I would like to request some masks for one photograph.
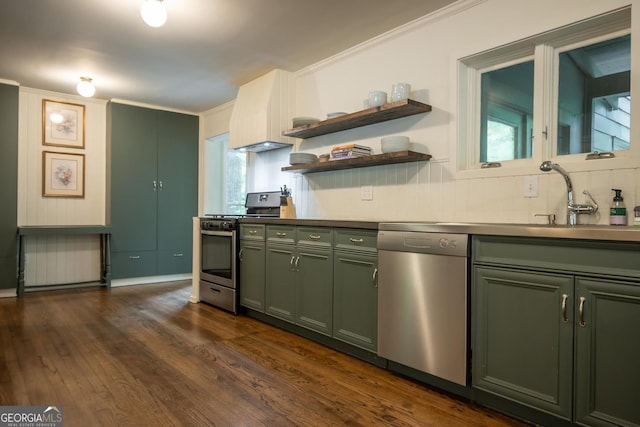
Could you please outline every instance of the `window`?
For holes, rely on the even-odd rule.
[[[245,214],[247,163],[247,153],[230,149],[228,133],[207,139],[205,146],[204,189],[204,214]]]
[[[534,162],[558,156],[581,155],[592,152],[615,151],[619,154],[630,151],[631,117],[631,62],[630,7],[610,13],[475,55],[460,59],[458,63],[459,76],[458,169],[476,169],[485,163]]]
[[[559,59],[557,155],[607,151],[628,150],[630,139],[630,35],[623,36],[560,53]]]
[[[525,158],[531,157],[531,138],[533,110],[533,76],[534,64],[532,60],[524,63],[482,73],[481,78],[481,139],[480,162],[492,162]]]

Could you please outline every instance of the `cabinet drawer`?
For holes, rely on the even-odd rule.
[[[134,277],[151,276],[156,274],[157,260],[155,251],[137,251],[135,252],[113,252],[111,256],[112,276],[113,279],[131,278]]]
[[[293,226],[267,225],[266,229],[266,233],[267,241],[271,242],[288,243],[292,244],[295,243],[295,227]]]
[[[159,251],[157,252],[158,262],[158,274],[162,275],[186,273],[190,273],[192,270],[192,262],[191,249],[187,250]]]
[[[265,240],[265,225],[261,224],[240,224],[240,239],[249,240]]]
[[[297,232],[297,243],[303,245],[331,247],[333,243],[333,232],[331,228],[311,227],[298,227]]]
[[[335,231],[336,235],[336,249],[351,250],[373,252],[377,252],[377,231],[373,230],[347,229],[338,229]]]

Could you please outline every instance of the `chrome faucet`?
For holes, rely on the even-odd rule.
[[[573,189],[571,180],[567,171],[562,168],[558,163],[547,160],[542,162],[539,169],[546,172],[554,170],[563,176],[567,186],[567,224],[572,226],[577,224],[577,214],[585,214],[592,215],[596,213],[598,209],[598,206],[596,202],[586,189],[582,192],[590,198],[594,205],[588,203],[584,204],[574,204]]]

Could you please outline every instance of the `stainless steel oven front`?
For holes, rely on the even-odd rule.
[[[200,292],[200,300],[231,312],[237,315],[237,291],[238,277],[237,262],[237,233],[235,225],[230,227],[221,223],[217,225],[210,221],[205,224],[205,220],[201,220],[201,245]],[[204,227],[217,228],[219,229],[208,229]]]

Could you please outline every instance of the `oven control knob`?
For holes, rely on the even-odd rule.
[[[222,222],[219,227],[221,231],[228,231],[232,230],[232,224],[229,222],[225,222],[227,221],[223,222]]]

